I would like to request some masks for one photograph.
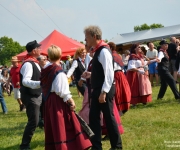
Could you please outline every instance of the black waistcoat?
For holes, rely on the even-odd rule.
[[[166,55],[163,51],[164,56],[161,60],[160,64],[159,62],[158,65],[158,70],[169,70],[169,59],[167,55],[166,57]]]
[[[20,89],[21,93],[35,96],[40,96],[41,94],[41,88],[37,89],[33,89],[26,87],[22,84],[22,81],[23,77],[21,73],[20,74],[20,84],[21,88]],[[40,72],[38,68],[34,62],[30,61],[29,63],[31,63],[33,68],[33,74],[31,80],[36,81],[40,81]]]
[[[80,60],[78,59],[76,59],[78,64],[78,66],[75,70],[75,75],[74,73],[75,77],[75,80],[78,81],[80,80],[82,74],[85,70],[85,69]]]
[[[102,86],[104,82],[105,77],[104,72],[102,65],[98,60],[98,57],[101,51],[104,47],[100,47],[95,53],[92,61],[92,65],[91,78],[91,85],[92,89],[101,88],[102,88]],[[109,50],[111,54],[112,54],[110,50]]]

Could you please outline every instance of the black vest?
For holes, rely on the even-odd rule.
[[[78,64],[78,66],[75,70],[74,74],[76,82],[77,81],[79,81],[83,72],[85,71],[85,69],[80,60],[78,59],[76,59]]]
[[[101,51],[104,47],[100,47],[95,53],[93,57],[92,64],[91,79],[91,85],[92,89],[101,88],[102,88],[102,86],[104,82],[105,77],[103,68],[101,64],[98,60],[98,57]],[[112,54],[110,50],[109,50],[111,54]]]
[[[20,92],[26,94],[36,96],[40,96],[41,94],[41,88],[37,89],[33,89],[23,86],[22,81],[23,77],[21,73],[20,74],[20,84],[21,88],[20,86]],[[40,72],[35,63],[31,61],[28,63],[31,63],[33,68],[33,74],[31,80],[36,81],[40,81]]]
[[[158,70],[169,70],[169,59],[163,51],[164,56],[161,60],[160,64],[159,62],[158,65]]]

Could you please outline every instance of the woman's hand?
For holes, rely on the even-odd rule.
[[[67,103],[70,107],[70,108],[72,111],[75,110],[75,106],[76,108],[74,100],[72,98],[68,100]]]

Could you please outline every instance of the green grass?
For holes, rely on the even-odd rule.
[[[131,109],[121,118],[123,126],[125,131],[123,135],[121,135],[123,144],[123,150],[157,150],[180,149],[180,104],[175,100],[173,95],[169,87],[163,100],[156,100],[157,94],[160,87],[153,87],[153,102],[145,106],[140,104],[135,109]],[[18,150],[19,144],[21,143],[22,135],[27,121],[26,112],[19,112],[19,108],[18,104],[16,100],[14,100],[13,96],[9,97],[5,94],[5,98],[8,109],[8,114],[6,115],[0,114],[0,150]],[[35,150],[44,150],[44,130],[37,128],[31,142],[31,148]],[[76,111],[80,111],[82,104],[82,98],[78,97],[76,88],[71,88],[72,93],[74,99],[76,103]],[[107,150],[111,147],[109,141],[104,141],[103,144],[103,149]],[[171,145],[173,147],[167,147]]]

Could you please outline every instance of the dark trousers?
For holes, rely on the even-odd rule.
[[[24,131],[21,146],[20,144],[20,149],[26,149],[30,147],[30,143],[35,130],[38,124],[39,120],[40,106],[42,101],[42,97],[40,96],[34,97],[34,96],[21,93],[21,99],[23,103],[26,107],[26,112],[28,120],[27,124]]]
[[[99,103],[99,97],[101,90],[102,89],[94,89],[92,93],[92,98],[90,110],[89,119],[90,127],[94,133],[96,135],[92,137],[91,141],[93,146],[91,147],[94,149],[98,150],[102,150],[101,135],[100,115],[100,111],[104,112],[103,113],[103,117],[104,117],[108,132],[109,137],[110,139],[111,147],[113,148],[117,148],[122,149],[122,143],[119,131],[118,132],[118,128],[113,112],[113,99],[115,92],[115,87],[114,84],[111,88],[111,90],[106,95],[106,103]]]
[[[175,99],[179,99],[180,97],[180,95],[177,88],[176,83],[173,77],[168,70],[158,70],[158,73],[160,77],[161,83],[160,89],[159,91],[158,98],[163,98],[165,93],[167,89],[168,84],[171,89],[174,95]]]
[[[83,82],[82,87],[79,86],[77,80],[76,83],[77,88],[82,95],[83,97],[84,95],[84,93],[86,88],[86,84],[84,83]]]

